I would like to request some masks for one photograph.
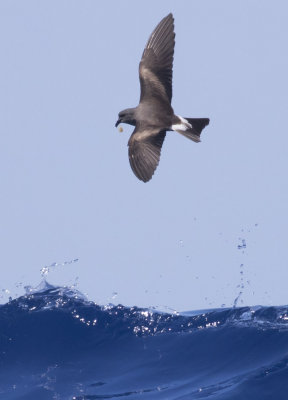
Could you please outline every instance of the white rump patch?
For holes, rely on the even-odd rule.
[[[185,131],[191,129],[192,129],[192,125],[184,118],[180,116],[176,116],[180,119],[181,123],[175,124],[170,127],[175,131]]]

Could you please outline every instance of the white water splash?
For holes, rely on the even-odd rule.
[[[79,261],[79,259],[77,258],[67,261],[62,262],[64,263],[59,263],[55,262],[49,265],[50,266],[45,266],[40,269],[41,275],[44,278],[46,278],[51,270],[53,270],[56,268],[64,266],[73,264]]]

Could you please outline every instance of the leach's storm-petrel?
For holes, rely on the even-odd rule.
[[[209,124],[209,118],[185,118],[175,115],[171,106],[172,90],[172,78],[174,47],[175,43],[174,22],[173,16],[170,12],[157,26],[151,35],[145,47],[139,67],[139,73],[141,89],[140,101],[138,107],[126,109],[119,113],[119,118],[115,126],[122,122],[135,126],[135,128],[128,142],[129,152],[129,159],[131,167],[135,175],[141,180],[145,182],[150,181],[159,162],[162,145],[167,131],[175,131],[196,142],[200,142],[200,134],[204,127]]]

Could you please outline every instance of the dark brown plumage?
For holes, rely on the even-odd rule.
[[[173,62],[175,40],[174,25],[174,20],[171,13],[160,22],[152,33],[145,47],[139,66],[139,74],[141,90],[140,101],[137,107],[124,110],[119,113],[119,117],[116,126],[121,122],[133,125],[135,128],[128,142],[129,152],[129,159],[131,167],[135,175],[141,180],[145,182],[150,181],[159,162],[161,150],[165,137],[167,131],[173,130],[182,134],[195,142],[199,142],[202,129],[209,124],[209,118],[183,118],[175,115],[171,105],[172,93],[172,84]]]

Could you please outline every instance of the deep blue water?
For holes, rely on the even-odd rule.
[[[78,292],[63,288],[47,288],[18,298],[0,307],[0,398],[5,400],[16,399],[26,400],[67,399],[87,400],[98,399],[163,399],[172,400],[208,399],[243,400],[288,399],[288,307],[265,307],[220,309],[181,314],[167,314],[144,309],[117,306],[101,307],[84,299]]]

